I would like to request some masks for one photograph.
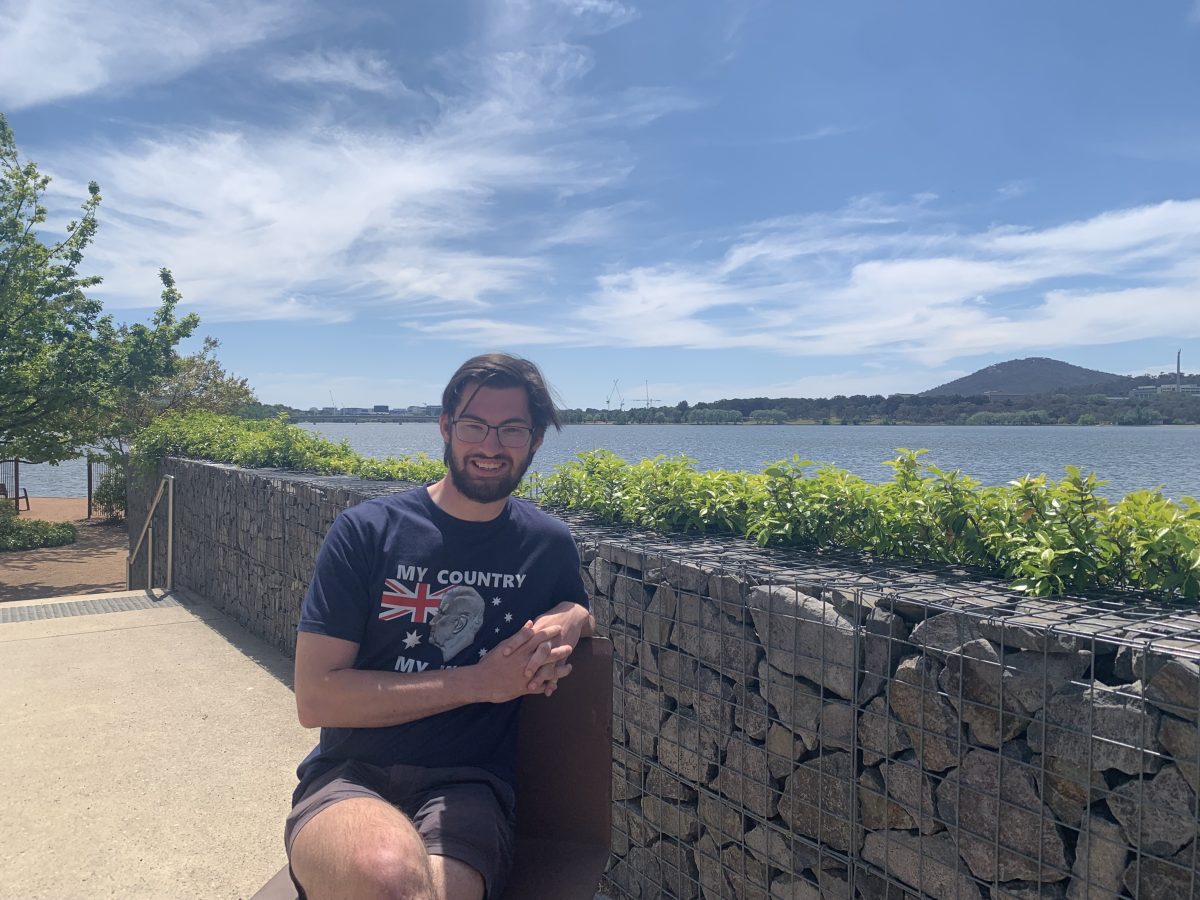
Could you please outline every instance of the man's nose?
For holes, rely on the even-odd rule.
[[[499,439],[499,433],[498,429],[490,428],[487,433],[483,442],[482,446],[493,451],[498,451],[503,449]]]

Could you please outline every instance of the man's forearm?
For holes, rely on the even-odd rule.
[[[419,673],[399,673],[348,668],[329,672],[297,691],[297,706],[300,723],[305,727],[383,727],[410,722],[473,703],[493,702],[486,692],[477,665]]]

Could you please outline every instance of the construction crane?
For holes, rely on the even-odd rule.
[[[331,402],[331,408],[338,408],[335,400],[331,390],[329,390],[329,394]]]
[[[646,381],[645,386],[645,404],[647,409],[649,409],[652,402],[659,402],[656,398],[652,398],[649,396],[648,381]]]
[[[610,411],[611,409],[611,401],[614,394],[618,397],[619,405],[619,410],[623,411],[624,399],[618,387],[619,379],[613,382],[612,388],[606,400],[606,409]]]

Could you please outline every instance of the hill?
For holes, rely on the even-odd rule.
[[[1128,390],[1127,382],[1132,381],[1128,377],[1081,367],[1045,357],[1032,357],[994,364],[963,377],[923,392],[920,396],[979,396],[989,392],[1024,395],[1044,394],[1090,387],[1102,387],[1108,390]]]

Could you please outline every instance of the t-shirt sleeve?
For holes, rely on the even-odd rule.
[[[362,644],[371,608],[367,585],[368,573],[363,535],[352,517],[343,512],[335,519],[319,551],[313,576],[303,603],[298,631],[324,635]]]
[[[590,599],[582,578],[580,553],[574,539],[564,525],[562,537],[563,549],[558,555],[563,561],[554,595],[554,603],[569,602],[578,603],[586,609],[590,609]]]

